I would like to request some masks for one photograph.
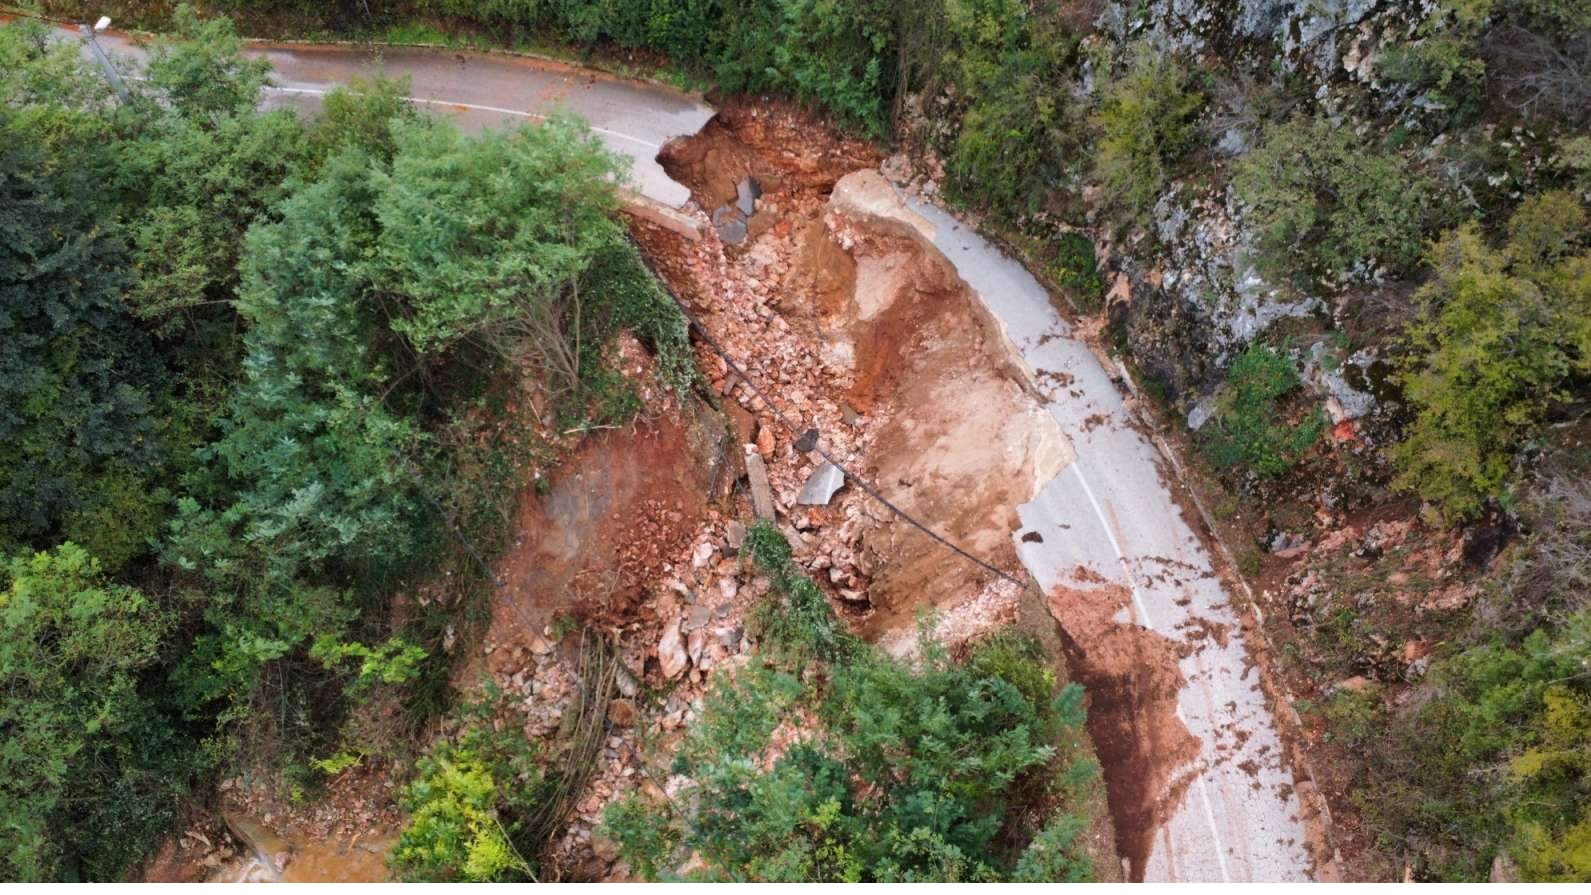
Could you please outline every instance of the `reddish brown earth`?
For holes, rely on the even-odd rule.
[[[1088,727],[1105,772],[1109,805],[1115,822],[1118,850],[1129,865],[1130,879],[1141,882],[1155,834],[1171,816],[1196,773],[1188,764],[1199,756],[1200,744],[1177,717],[1177,695],[1185,682],[1177,664],[1184,646],[1137,624],[1115,620],[1128,607],[1131,596],[1124,586],[1095,580],[1080,588],[1059,587],[1048,593],[1048,607],[1060,627],[1070,670],[1089,692]]]
[[[619,628],[647,615],[651,589],[663,576],[664,566],[690,542],[707,513],[714,474],[711,462],[699,462],[722,453],[722,421],[708,408],[694,402],[621,429],[592,433],[553,471],[546,494],[528,493],[520,504],[517,541],[497,565],[502,590],[493,603],[489,638],[500,647],[526,645],[562,615],[602,628]],[[486,663],[494,675],[518,670],[508,666],[510,650],[500,650]]]
[[[942,256],[890,222],[854,217],[829,199],[842,175],[877,164],[868,147],[820,132],[798,114],[730,107],[697,136],[668,146],[661,158],[670,175],[688,185],[704,210],[731,201],[741,177],[755,176],[764,191],[743,245],[725,246],[711,236],[697,244],[643,225],[638,235],[663,274],[789,418],[819,428],[825,446],[907,512],[933,524],[937,531],[998,568],[1018,568],[1009,533],[1017,527],[1016,506],[1030,499],[1045,469],[1064,455],[1062,440],[1010,364],[991,320]],[[852,488],[827,508],[791,509],[798,529],[818,532],[817,557],[797,538],[797,556],[840,571],[833,579],[842,610],[851,613],[869,638],[912,626],[922,608],[955,609],[988,588],[996,577],[951,552]],[[711,354],[700,355],[717,388],[750,416],[737,428],[760,436],[776,493],[787,506],[817,460],[786,447],[794,435]],[[1009,614],[1014,595],[987,604],[994,614]]]

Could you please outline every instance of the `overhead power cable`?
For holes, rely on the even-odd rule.
[[[726,364],[731,371],[766,405],[781,425],[798,438],[806,436],[806,430],[794,423],[729,354],[698,317],[680,298],[631,235],[626,235],[651,272],[696,332]],[[837,468],[868,495],[879,502],[895,515],[964,559],[1018,587],[1026,587],[1026,582],[974,555],[935,531],[889,500],[864,478],[847,467],[823,447],[820,438],[812,447],[823,459]]]

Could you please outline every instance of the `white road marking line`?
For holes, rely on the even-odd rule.
[[[1155,627],[1136,586],[1133,571],[1110,524],[1089,484],[1080,469],[1080,461],[1073,461],[1071,467],[1107,537],[1117,557],[1124,574],[1133,603],[1145,626],[1154,632]],[[1204,772],[1200,772],[1197,777],[1205,815],[1215,846],[1215,851],[1223,882],[1232,883],[1225,855],[1226,850],[1219,834]],[[1176,717],[1186,725],[1186,720],[1179,703],[1176,708]]]
[[[548,116],[537,113],[500,107],[412,96],[405,96],[406,101],[434,105],[439,105],[527,118],[545,121]],[[591,131],[614,138],[631,142],[654,151],[660,151],[662,146],[627,134],[587,124]],[[300,94],[324,97],[331,91],[315,88],[297,87],[269,86],[264,89],[268,92]]]

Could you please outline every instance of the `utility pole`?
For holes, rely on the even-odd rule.
[[[80,26],[80,31],[86,44],[90,47],[95,59],[113,90],[124,105],[130,103],[130,95],[108,56],[96,41],[96,33],[110,26],[112,20],[107,16],[102,16],[93,24],[84,24]]]

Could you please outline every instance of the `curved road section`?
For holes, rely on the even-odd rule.
[[[266,106],[292,106],[314,112],[325,94],[359,77],[409,78],[409,98],[417,104],[455,119],[467,130],[509,126],[563,112],[583,118],[610,149],[630,161],[630,186],[644,197],[675,210],[690,200],[689,188],[669,178],[655,158],[664,144],[676,136],[696,134],[716,112],[697,97],[657,84],[625,80],[551,61],[523,57],[456,53],[418,48],[371,48],[349,45],[299,45],[250,43],[244,54],[269,61],[274,71]],[[124,77],[135,78],[146,54],[124,34],[109,32],[98,35],[98,43],[124,67]],[[61,29],[62,39],[77,39],[76,31]]]
[[[1200,744],[1198,756],[1186,764],[1177,804],[1156,833],[1142,873],[1147,881],[1285,881],[1309,879],[1310,862],[1291,776],[1281,762],[1282,748],[1224,585],[1201,541],[1182,519],[1153,445],[1130,424],[1131,414],[1105,368],[1052,307],[1049,294],[1026,270],[937,206],[906,198],[909,207],[932,225],[924,235],[946,256],[1002,325],[1034,384],[1076,449],[1077,459],[1018,511],[1028,535],[1015,542],[1022,561],[1044,589],[1075,585],[1080,569],[1092,580],[1113,582],[1131,594],[1118,622],[1139,625],[1175,640],[1191,626],[1217,626],[1229,633],[1181,656],[1176,714]],[[655,157],[668,139],[696,133],[715,112],[697,98],[656,84],[631,82],[548,61],[402,48],[254,44],[246,52],[268,60],[276,73],[268,104],[316,108],[325,93],[360,76],[408,77],[413,101],[455,118],[468,129],[509,125],[565,111],[587,120],[610,149],[632,160],[631,186],[643,196],[674,210],[688,202],[689,190],[666,175]],[[144,53],[124,36],[108,32],[98,39],[135,78]]]
[[[1274,882],[1310,880],[1310,862],[1293,776],[1283,764],[1281,744],[1227,590],[1201,540],[1181,517],[1175,497],[1160,471],[1161,456],[1138,429],[1109,373],[1054,309],[1049,293],[1029,272],[941,208],[905,196],[908,207],[933,225],[927,237],[951,262],[1001,324],[1028,375],[1075,449],[1076,460],[1018,511],[1027,535],[1014,540],[1022,562],[1046,592],[1087,582],[1112,582],[1130,595],[1117,622],[1140,626],[1174,641],[1185,641],[1188,631],[1221,630],[1221,636],[1205,636],[1179,660],[1183,685],[1176,698],[1175,715],[1200,742],[1199,755],[1182,769],[1179,801],[1156,834],[1142,871],[1145,881]]]

